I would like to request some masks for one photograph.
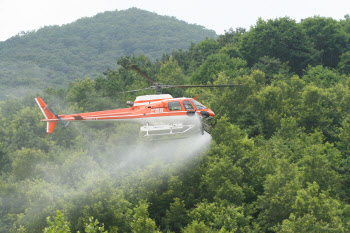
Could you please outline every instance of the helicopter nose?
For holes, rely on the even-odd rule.
[[[207,111],[209,112],[209,116],[211,117],[215,117],[215,113],[211,110]]]
[[[205,118],[211,117],[209,118],[211,118],[215,116],[214,112],[209,109],[206,111],[200,111],[201,116]]]

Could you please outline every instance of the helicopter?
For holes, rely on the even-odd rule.
[[[136,123],[140,125],[141,136],[146,137],[154,137],[172,135],[181,135],[181,137],[186,137],[198,132],[204,135],[204,122],[216,116],[213,111],[196,100],[198,96],[194,98],[188,98],[184,97],[178,98],[174,98],[169,94],[162,94],[162,90],[170,88],[217,87],[228,87],[237,86],[240,84],[212,85],[166,85],[161,83],[157,83],[138,67],[134,65],[130,67],[154,85],[146,88],[122,92],[121,93],[137,92],[143,90],[155,90],[155,94],[151,95],[147,95],[137,96],[135,101],[127,101],[128,108],[74,114],[62,115],[58,115],[39,97],[34,99],[45,117],[42,121],[47,123],[47,134],[53,133],[57,122],[61,122],[66,127],[70,122],[79,121],[115,121]]]

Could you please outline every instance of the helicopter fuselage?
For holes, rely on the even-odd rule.
[[[158,131],[169,126],[171,128],[177,128],[181,125],[193,125],[189,119],[193,119],[194,116],[198,116],[201,119],[208,119],[215,116],[214,112],[197,101],[193,98],[174,98],[170,95],[148,95],[137,97],[133,105],[129,108],[92,112],[74,114],[64,115],[56,115],[50,111],[50,110],[40,98],[35,98],[38,104],[47,119],[41,120],[48,123],[47,128],[47,132],[52,133],[55,127],[55,124],[59,121],[68,123],[74,121],[119,121],[139,123],[148,129]]]

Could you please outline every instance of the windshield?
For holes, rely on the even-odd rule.
[[[197,110],[206,109],[208,108],[206,107],[197,101],[193,99],[191,99],[192,102],[195,106]]]

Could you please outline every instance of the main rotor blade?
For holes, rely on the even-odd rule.
[[[131,67],[134,71],[138,72],[138,73],[149,81],[153,84],[157,83],[144,72],[141,70],[140,69],[140,68],[135,65],[131,65]]]
[[[163,88],[184,88],[201,87],[226,87],[237,86],[241,86],[241,84],[222,84],[220,85],[164,85]]]

